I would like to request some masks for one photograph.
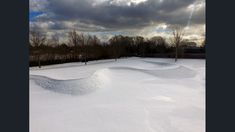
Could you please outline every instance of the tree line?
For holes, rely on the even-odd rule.
[[[79,33],[75,30],[69,32],[68,34],[67,43],[61,43],[58,36],[56,34],[49,39],[44,35],[38,31],[30,31],[29,41],[30,45],[30,59],[30,66],[37,66],[41,67],[41,65],[54,64],[70,62],[75,62],[79,61],[84,63],[86,65],[88,61],[94,60],[105,59],[114,59],[116,60],[121,57],[128,57],[133,56],[144,57],[148,57],[152,55],[159,55],[159,57],[175,57],[175,61],[177,61],[177,58],[181,55],[182,51],[180,49],[182,43],[187,44],[188,41],[183,40],[182,33],[177,29],[173,31],[173,37],[170,42],[167,42],[166,39],[160,36],[155,36],[149,39],[145,38],[141,36],[128,36],[116,35],[112,37],[106,42],[101,42],[99,38],[94,35],[90,35],[82,33]],[[202,52],[204,52],[205,43],[202,48]]]

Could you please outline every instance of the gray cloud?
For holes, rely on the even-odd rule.
[[[34,7],[33,4],[30,4],[31,10],[35,9],[40,10],[45,14],[35,18],[35,22],[31,22],[31,27],[46,28],[49,30],[65,30],[69,29],[76,28],[81,31],[97,32],[98,31],[112,31],[132,29],[140,29],[152,26],[156,26],[163,23],[167,25],[179,25],[186,26],[187,24],[192,10],[189,6],[195,5],[193,16],[191,20],[192,25],[199,25],[203,26],[205,23],[205,0],[148,0],[136,3],[132,0],[99,0],[101,1],[95,0],[42,0],[45,2],[41,2],[38,0],[29,0],[32,1],[36,1],[34,5],[39,5]],[[45,23],[48,23],[47,27]]]
[[[141,3],[137,5],[133,4],[129,6],[123,6],[111,4],[111,0],[106,1],[101,4],[97,5],[93,5],[91,0],[48,0],[48,4],[44,11],[51,14],[51,17],[46,19],[61,21],[67,20],[75,21],[79,20],[84,23],[100,25],[109,28],[133,28],[141,26],[148,26],[150,22],[162,23],[163,22],[169,24],[179,24],[183,25],[187,22],[190,12],[187,8],[190,4],[193,4],[197,0],[163,0],[160,3],[159,0],[150,0]],[[195,12],[196,16],[193,20],[196,24],[205,22],[205,11],[203,7],[200,11]]]
[[[46,7],[47,5],[48,7],[48,0],[29,0],[29,7],[30,11],[34,11],[35,12],[44,10]]]

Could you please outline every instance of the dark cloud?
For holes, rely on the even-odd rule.
[[[30,10],[38,11],[43,12],[43,15],[37,17],[34,22],[32,22],[31,27],[44,28],[48,30],[65,30],[75,28],[79,29],[81,31],[97,32],[98,31],[116,31],[132,29],[141,29],[153,25],[157,25],[163,23],[170,26],[175,24],[179,25],[186,26],[189,20],[192,9],[188,8],[194,4],[195,6],[194,12],[191,21],[192,25],[205,25],[205,0],[147,0],[136,4],[131,0],[65,0],[41,0],[44,2],[40,2],[40,0],[30,0],[32,4]]]
[[[109,28],[133,28],[145,26],[148,26],[150,22],[160,23],[175,24],[179,24],[183,25],[187,23],[190,13],[187,9],[187,7],[195,2],[195,0],[162,0],[162,2],[159,0],[149,0],[136,5],[132,4],[129,6],[110,4],[111,0],[106,1],[101,4],[95,5],[93,6],[94,1],[88,0],[48,0],[48,7],[45,8],[45,12],[50,13],[51,17],[46,19],[58,21],[62,21],[67,20],[76,21],[78,20],[83,23],[99,25]],[[192,19],[197,23],[204,23],[204,19],[205,15],[203,12],[206,10],[202,9],[197,14],[195,19]]]

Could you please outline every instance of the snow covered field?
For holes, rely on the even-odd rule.
[[[88,62],[86,66],[82,63],[70,63],[43,67],[39,69],[35,67],[30,68],[30,132],[205,132],[205,60],[189,59],[181,59],[175,64],[174,59],[138,58],[134,58],[120,59],[115,62],[114,60],[104,60]]]

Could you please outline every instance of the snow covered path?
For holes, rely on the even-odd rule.
[[[30,68],[30,132],[205,132],[205,60],[180,59],[176,64],[173,59],[139,58],[134,58],[120,59],[116,62],[113,60],[102,60],[89,62],[86,66],[81,63],[71,63],[56,65],[42,67],[41,69],[35,68]]]

